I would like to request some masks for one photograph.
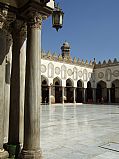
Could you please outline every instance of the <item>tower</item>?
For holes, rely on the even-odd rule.
[[[61,48],[62,52],[62,57],[65,58],[70,58],[70,46],[68,42],[66,41],[65,41],[62,46]]]

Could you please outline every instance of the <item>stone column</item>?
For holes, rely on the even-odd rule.
[[[18,20],[14,22],[13,27],[12,34],[13,40],[12,57],[12,63],[11,78],[10,85],[11,83],[10,90],[10,107],[9,124],[9,136],[8,140],[9,152],[11,156],[13,152],[10,152],[11,147],[15,149],[19,147],[20,141],[20,129],[23,129],[23,127],[20,128],[20,93],[22,94],[24,92],[20,92],[20,57],[21,49],[25,40],[26,37],[23,35],[25,34],[24,27],[24,23],[21,21]],[[18,154],[20,152],[17,152],[17,156]]]
[[[96,103],[96,88],[93,88],[93,103]]]
[[[75,105],[76,101],[76,88],[74,86],[74,91],[73,95],[74,93],[74,97],[73,100],[74,98],[73,102]]]
[[[84,99],[84,103],[86,103],[86,88],[84,88],[84,96],[83,94]]]
[[[62,85],[62,104],[64,104],[64,87]]]
[[[8,141],[9,124],[9,113],[10,97],[10,81],[11,71],[12,55],[12,38],[10,34],[8,35],[7,36],[6,43],[8,47],[10,41],[11,45],[9,49],[9,51],[6,57],[5,72],[5,79],[4,94],[5,92],[4,99],[4,143],[7,143]]]
[[[5,91],[4,89],[5,83],[5,65],[6,61],[5,58],[8,52],[6,51],[9,51],[5,47],[10,48],[8,47],[9,43],[7,43],[6,38],[6,30],[3,30],[8,28],[6,26],[6,22],[8,17],[7,15],[8,11],[6,10],[2,10],[1,8],[0,13],[0,159],[6,159],[8,156],[8,152],[7,152],[3,149],[4,133],[4,115],[5,111],[4,102],[5,97],[4,99],[5,93],[4,95]],[[3,28],[4,25],[4,29]]]
[[[5,76],[5,73],[4,75],[5,71],[5,62],[4,60],[1,66],[0,64],[0,159],[6,159],[8,157],[8,153],[3,149],[4,133],[4,128],[3,130],[4,124],[4,94],[5,96],[4,91],[4,82],[5,78],[4,80]]]
[[[41,29],[42,19],[41,15],[34,13],[33,14],[31,13],[32,14],[27,16],[29,16],[29,20],[27,26],[27,39],[26,58],[26,71],[25,90],[25,101],[24,116],[25,114],[24,121],[24,139],[23,148],[21,152],[21,158],[24,159],[41,159],[40,140],[40,99],[39,92],[41,88],[40,83],[41,83],[39,73],[37,72],[40,72],[39,66],[40,60],[39,54],[41,54],[41,48],[39,48],[39,44],[41,43]]]
[[[24,102],[25,86],[25,74],[26,58],[26,40],[25,40],[20,51],[20,100],[19,98],[20,102],[20,108],[19,113],[20,111],[19,116],[19,140],[20,144],[24,145],[23,144],[24,132]],[[25,35],[23,36],[26,36],[26,33],[24,33]]]
[[[51,105],[51,86],[49,86],[49,105]]]
[[[111,103],[111,89],[109,87],[108,90],[109,99],[108,103]]]

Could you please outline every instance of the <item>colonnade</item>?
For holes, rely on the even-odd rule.
[[[11,47],[12,60],[11,77],[9,77],[10,81],[10,93],[8,89],[4,95],[4,88],[6,83],[6,79],[0,77],[0,81],[2,78],[2,84],[0,88],[4,87],[1,90],[2,96],[0,93],[0,98],[2,97],[0,103],[0,158],[3,159],[7,158],[9,153],[10,157],[16,156],[17,159],[18,157],[23,158],[28,158],[41,159],[42,157],[40,146],[40,97],[39,99],[41,87],[40,83],[41,79],[40,71],[41,49],[41,36],[42,14],[38,13],[31,10],[27,15],[27,23],[21,20],[15,19],[8,27],[12,29],[10,33],[12,42],[9,47],[9,41],[6,40],[6,33],[9,30],[0,29],[0,33],[3,33],[3,39],[4,41],[0,41],[0,43],[5,41],[5,44],[1,50],[4,49],[6,50],[3,61],[5,61],[7,54]],[[8,103],[4,108],[4,96],[10,94],[10,107]],[[2,62],[0,69],[3,68],[2,76],[8,75],[5,68],[7,66]],[[5,145],[5,149],[3,147],[4,141],[4,137],[8,138],[7,143]],[[7,111],[7,116],[4,116],[4,112]],[[5,151],[6,148],[9,151]],[[22,148],[22,150],[19,149]],[[8,47],[10,48],[5,48]]]
[[[59,96],[60,99],[58,103],[60,103],[64,104],[65,103],[87,103],[89,102],[87,98],[87,93],[86,88],[80,88],[81,90],[82,95],[81,97],[79,96],[78,98],[78,94],[79,95],[76,87],[68,87],[72,89],[71,96],[67,96],[67,87],[60,87],[61,89],[61,94]],[[41,100],[43,101],[40,102],[45,103],[46,103],[49,102],[47,103],[52,104],[57,103],[55,100],[56,99],[52,100],[52,96],[53,96],[51,92],[52,92],[53,89],[54,91],[56,90],[52,88],[54,87],[55,89],[55,86],[48,86],[47,89],[45,90],[49,89],[48,90],[48,94],[47,91],[46,92],[46,95],[45,92],[42,90],[44,94],[45,96],[45,98]],[[88,99],[90,100],[90,103],[95,103],[96,101],[96,93],[95,95],[96,90],[95,88],[91,89],[93,90],[92,98]],[[46,102],[46,100],[45,99],[48,98],[47,102]],[[54,94],[54,98],[57,98],[55,96]],[[70,93],[69,90],[68,93]]]
[[[58,86],[53,85],[49,86],[45,86],[48,88],[48,92],[46,96],[48,96],[45,98],[49,99],[46,101],[50,104],[53,103],[63,103],[61,104],[68,103],[118,103],[119,101],[119,96],[118,91],[119,93],[119,87],[116,87],[115,89],[111,87],[111,88],[101,85],[100,86],[100,82],[98,83],[96,88],[92,88],[90,84],[89,85],[90,81],[89,83],[88,81],[87,88],[82,87],[64,86],[56,85]],[[57,89],[54,88],[59,87],[60,89],[60,91],[58,93]],[[60,98],[59,99],[58,102],[57,102],[56,98]],[[42,103],[44,103],[44,101],[42,98]],[[119,80],[117,80],[117,83],[119,83]],[[45,93],[44,91],[44,95],[45,97]],[[56,92],[57,90],[57,93]],[[57,94],[57,97],[56,96]]]

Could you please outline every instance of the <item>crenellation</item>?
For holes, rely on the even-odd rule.
[[[108,63],[108,64],[112,64],[112,62],[109,58]]]
[[[110,67],[114,66],[119,65],[119,62],[115,57],[113,61],[110,59],[106,62],[106,60],[105,60],[101,63],[99,60],[98,64],[95,64],[95,69],[101,68]]]
[[[87,59],[85,62],[86,66],[87,65],[89,64]]]

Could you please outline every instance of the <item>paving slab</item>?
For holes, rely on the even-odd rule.
[[[119,143],[119,105],[95,105],[75,104],[77,105],[69,104],[64,105],[58,104],[54,105],[42,105],[41,110],[41,146],[43,153],[43,158],[46,159],[119,159],[119,145],[116,144]],[[105,148],[101,147],[105,145]]]

